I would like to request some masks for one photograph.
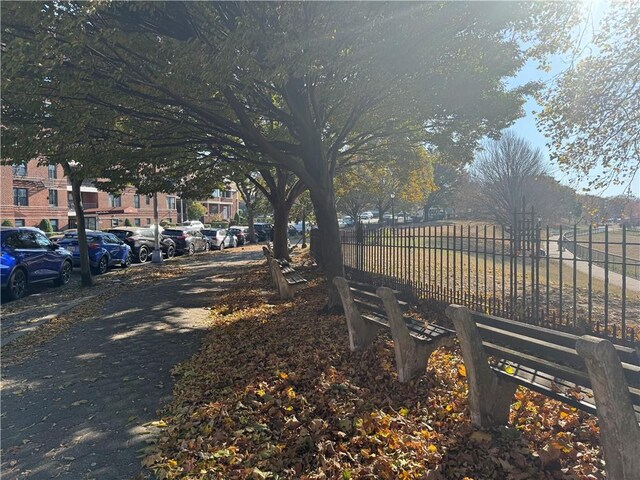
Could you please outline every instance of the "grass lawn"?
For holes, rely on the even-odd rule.
[[[349,352],[346,322],[342,315],[318,315],[324,303],[325,284],[313,269],[301,269],[309,283],[297,293],[295,301],[278,300],[264,266],[259,266],[238,281],[237,286],[217,297],[212,307],[211,328],[198,355],[175,368],[174,399],[155,426],[161,430],[158,444],[151,447],[144,462],[160,478],[219,479],[534,479],[604,478],[596,418],[521,388],[514,398],[510,426],[488,430],[473,429],[468,413],[466,373],[456,348],[437,350],[432,357],[426,375],[404,385],[397,381],[391,339],[383,333],[368,350]],[[545,462],[549,452],[558,457],[558,462]]]

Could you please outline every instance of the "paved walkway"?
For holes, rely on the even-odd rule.
[[[551,259],[559,260],[560,256],[558,245],[559,235],[549,236],[549,250],[548,254]],[[626,289],[634,292],[640,292],[640,280],[635,279],[627,275],[626,282]],[[606,277],[604,268],[594,264],[592,265],[591,274],[594,278],[604,282]],[[573,269],[574,264],[574,256],[569,250],[565,248],[562,253],[563,264]],[[622,287],[623,281],[623,276],[618,273],[609,271],[609,284]],[[587,261],[578,257],[575,264],[578,271],[589,274],[589,266]]]
[[[156,411],[171,399],[172,387],[171,368],[196,352],[207,326],[208,308],[215,303],[216,292],[234,282],[239,270],[260,258],[257,252],[227,252],[185,266],[188,273],[179,279],[172,279],[119,296],[103,309],[100,317],[76,324],[63,334],[53,339],[42,352],[22,363],[5,368],[2,373],[2,479],[128,479],[136,477],[141,471],[140,450],[147,446],[153,434],[144,424],[156,420]]]

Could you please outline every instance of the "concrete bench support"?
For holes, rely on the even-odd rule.
[[[294,286],[289,284],[286,279],[277,260],[271,257],[270,262],[272,279],[273,279],[279,293],[280,299],[294,299]]]
[[[446,315],[453,321],[462,352],[469,388],[469,404],[472,422],[475,426],[488,427],[507,424],[512,400],[517,387],[515,383],[503,381],[490,368],[479,331],[467,308],[456,305],[450,305],[446,310]]]
[[[378,325],[365,321],[362,317],[355,303],[349,286],[345,278],[341,277],[334,277],[333,282],[340,294],[347,321],[348,331],[349,336],[350,350],[354,351],[365,348],[374,341],[380,328]]]
[[[383,302],[391,330],[391,335],[393,340],[397,371],[400,382],[407,382],[414,378],[423,374],[426,369],[429,357],[434,350],[439,346],[438,342],[433,342],[421,341],[411,336],[410,332],[408,328],[397,300],[392,290],[387,287],[379,287],[376,292]]]
[[[612,343],[606,340],[591,336],[584,336],[576,341],[576,349],[579,355],[584,358],[590,378],[599,419],[601,442],[609,478],[617,480],[638,480],[640,476],[640,429],[634,410],[629,390],[618,355]]]

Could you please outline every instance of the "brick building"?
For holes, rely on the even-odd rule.
[[[209,223],[216,220],[233,220],[239,208],[239,203],[238,192],[234,185],[231,185],[229,189],[223,190],[216,189],[212,192],[212,196],[205,200],[200,201],[205,207],[208,210],[203,219],[203,223]]]
[[[0,219],[12,221],[15,226],[37,226],[42,219],[49,219],[54,229],[58,231],[76,227],[74,206],[71,194],[71,187],[60,166],[54,165],[38,165],[37,160],[31,160],[27,164],[18,166],[0,166]],[[100,191],[89,182],[80,187],[88,229],[105,229],[114,226],[122,226],[128,218],[132,225],[145,225],[153,223],[153,198],[137,194],[135,188],[126,188],[119,197]],[[160,221],[176,222],[178,213],[176,209],[176,195],[158,194],[158,211]]]

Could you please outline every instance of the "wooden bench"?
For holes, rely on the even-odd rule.
[[[281,299],[290,299],[294,298],[296,288],[307,283],[307,280],[302,277],[289,263],[287,260],[281,260],[273,258],[268,258],[272,280],[278,291]]]
[[[600,417],[601,440],[609,477],[615,479],[638,479],[640,474],[640,359],[637,349],[613,345],[609,341],[589,336],[583,337],[470,311],[465,307],[450,305],[446,313],[454,323],[461,349],[469,385],[469,403],[472,421],[476,426],[489,427],[507,423],[516,386],[520,385]]]
[[[454,332],[443,327],[418,320],[404,314],[409,308],[408,303],[398,300],[394,291],[386,287],[377,288],[371,285],[348,281],[342,277],[337,277],[333,280],[341,297],[347,321],[351,351],[364,348],[372,343],[380,329],[390,330],[393,341],[398,377],[401,382],[406,382],[424,373],[430,355],[438,346],[451,344]]]

